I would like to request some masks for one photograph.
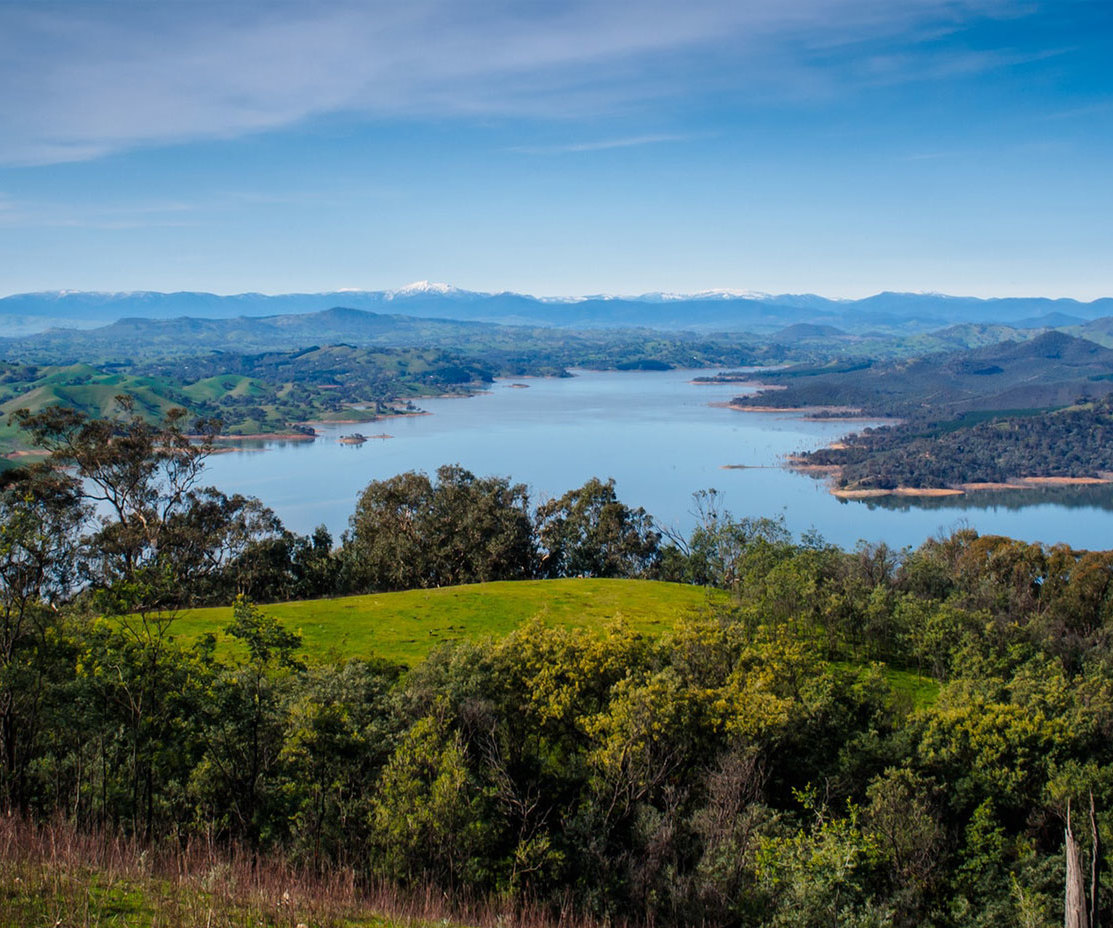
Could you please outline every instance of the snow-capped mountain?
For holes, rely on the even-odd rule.
[[[206,319],[284,315],[316,312],[337,307],[420,317],[573,328],[646,327],[668,330],[773,332],[794,324],[833,325],[850,332],[887,331],[924,331],[959,322],[987,322],[1013,325],[1055,315],[1089,320],[1113,314],[1113,298],[1086,302],[1037,298],[982,299],[929,293],[881,293],[859,300],[832,299],[812,294],[768,294],[736,289],[710,289],[688,294],[664,291],[631,296],[606,294],[560,297],[540,297],[507,291],[494,293],[465,290],[446,283],[418,281],[393,290],[340,290],[320,293],[219,295],[205,292],[99,292],[66,290],[19,294],[0,299],[0,337],[28,334],[54,327],[85,328],[127,318],[165,319],[183,317]]]
[[[384,299],[394,299],[433,295],[458,298],[470,298],[481,297],[490,295],[461,289],[446,283],[439,283],[423,280],[408,284],[398,289],[384,292]]]

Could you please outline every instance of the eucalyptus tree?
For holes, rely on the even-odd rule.
[[[498,580],[524,579],[532,575],[536,552],[526,487],[501,477],[478,477],[456,464],[439,468],[433,480],[427,474],[411,471],[369,484],[360,496],[351,521],[351,531],[346,550],[352,586],[364,590],[399,590]]]
[[[178,610],[222,580],[228,565],[256,540],[280,529],[275,517],[253,500],[225,495],[200,483],[220,423],[213,421],[190,422],[185,409],[171,408],[157,421],[148,421],[130,397],[120,396],[112,417],[92,418],[75,409],[55,405],[34,413],[21,409],[14,416],[36,446],[49,453],[47,464],[54,472],[69,474],[71,491],[83,506],[82,536],[77,547],[78,577],[85,606],[110,619],[107,628],[91,629],[79,660],[89,713],[83,722],[99,756],[92,762],[105,784],[100,806],[114,805],[113,816],[150,835],[159,817],[163,795],[179,777],[181,760],[189,754],[190,726],[180,724],[188,714],[180,705],[190,673],[169,637]],[[118,800],[112,800],[109,782],[118,787]]]
[[[581,487],[569,491],[559,498],[545,502],[538,507],[536,515],[540,545],[544,550],[540,563],[540,573],[546,577],[644,577],[654,569],[659,559],[660,534],[656,531],[652,519],[643,508],[632,508],[618,500],[613,479],[605,481],[593,477]]]
[[[229,497],[214,488],[201,485],[206,459],[213,451],[220,424],[217,420],[196,420],[190,428],[187,410],[172,407],[155,423],[141,415],[130,396],[118,396],[116,416],[92,419],[80,411],[58,405],[35,413],[20,409],[14,416],[36,446],[49,453],[49,465],[75,474],[77,494],[91,509],[81,553],[82,577],[96,595],[100,610],[123,616],[138,616],[143,622],[186,602],[214,581],[254,542],[282,530],[277,518],[256,500],[237,495]],[[158,624],[144,628],[150,633]]]
[[[42,466],[10,470],[0,487],[0,800],[8,810],[26,804],[25,778],[45,696],[43,680],[53,669],[45,653],[49,648],[47,630],[57,622],[59,606],[66,601],[74,585],[76,540],[85,514],[73,479]]]

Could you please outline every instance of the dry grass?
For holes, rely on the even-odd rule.
[[[147,845],[134,838],[79,830],[66,821],[36,824],[12,816],[0,818],[0,928],[290,928],[392,928],[396,926],[437,926],[472,925],[478,928],[594,928],[579,918],[498,901],[450,904],[444,893],[432,887],[412,894],[387,885],[369,885],[348,868],[338,868],[323,874],[295,867],[277,856],[262,856],[201,841]]]

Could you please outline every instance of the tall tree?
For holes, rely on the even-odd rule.
[[[76,482],[68,476],[40,465],[7,473],[0,491],[0,800],[8,810],[24,805],[24,779],[29,756],[28,747],[35,737],[43,694],[44,651],[46,630],[56,621],[58,606],[67,599],[74,581],[77,540],[85,512],[80,502]]]
[[[74,472],[73,490],[91,512],[81,550],[81,579],[95,610],[115,619],[113,630],[126,644],[110,643],[97,662],[106,726],[119,719],[115,738],[124,746],[118,753],[130,784],[129,816],[135,829],[150,834],[155,826],[157,799],[169,766],[165,761],[177,754],[175,702],[180,694],[165,682],[180,670],[180,660],[168,637],[177,611],[222,574],[227,564],[259,535],[280,528],[272,515],[253,500],[225,495],[199,484],[220,423],[201,420],[188,429],[185,409],[171,409],[160,422],[150,422],[138,412],[131,397],[117,397],[117,414],[109,418],[92,418],[66,407],[49,407],[35,414],[21,409],[14,417],[38,446],[49,452],[49,466]],[[101,768],[108,767],[108,748],[102,748]]]
[[[199,485],[220,423],[201,419],[188,431],[185,409],[170,409],[161,422],[151,423],[138,413],[131,397],[119,396],[116,417],[92,418],[66,407],[49,407],[35,414],[20,409],[14,416],[37,446],[49,451],[51,467],[72,469],[77,478],[76,492],[93,512],[92,526],[85,540],[82,562],[84,580],[100,593],[101,609],[123,616],[148,617],[182,604],[217,576],[256,539],[280,531],[278,520],[255,500],[236,495],[229,498],[214,488]]]
[[[425,474],[412,471],[369,484],[360,497],[351,520],[352,532],[346,552],[355,588],[367,590],[394,590],[524,578],[532,574],[535,548],[526,487],[500,477],[478,477],[458,465],[439,467],[435,482]]]
[[[546,577],[634,577],[647,575],[658,559],[660,536],[654,529],[651,517],[641,508],[632,509],[617,499],[613,477],[605,482],[593,477],[581,487],[540,505],[536,515],[540,543],[544,551],[540,565],[540,573]]]

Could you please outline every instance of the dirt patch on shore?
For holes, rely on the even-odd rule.
[[[869,488],[861,489],[831,488],[830,493],[840,499],[863,499],[887,496],[916,497],[944,497],[964,495],[964,490],[955,488],[920,488],[899,487],[891,489]]]
[[[823,414],[823,419],[843,418],[848,417],[854,420],[862,419],[860,408],[837,406],[830,406],[776,407],[744,404],[733,402],[727,403],[712,403],[711,405],[743,412],[774,413],[784,415],[789,414],[808,417]],[[872,421],[872,418],[866,417],[866,421]]]

